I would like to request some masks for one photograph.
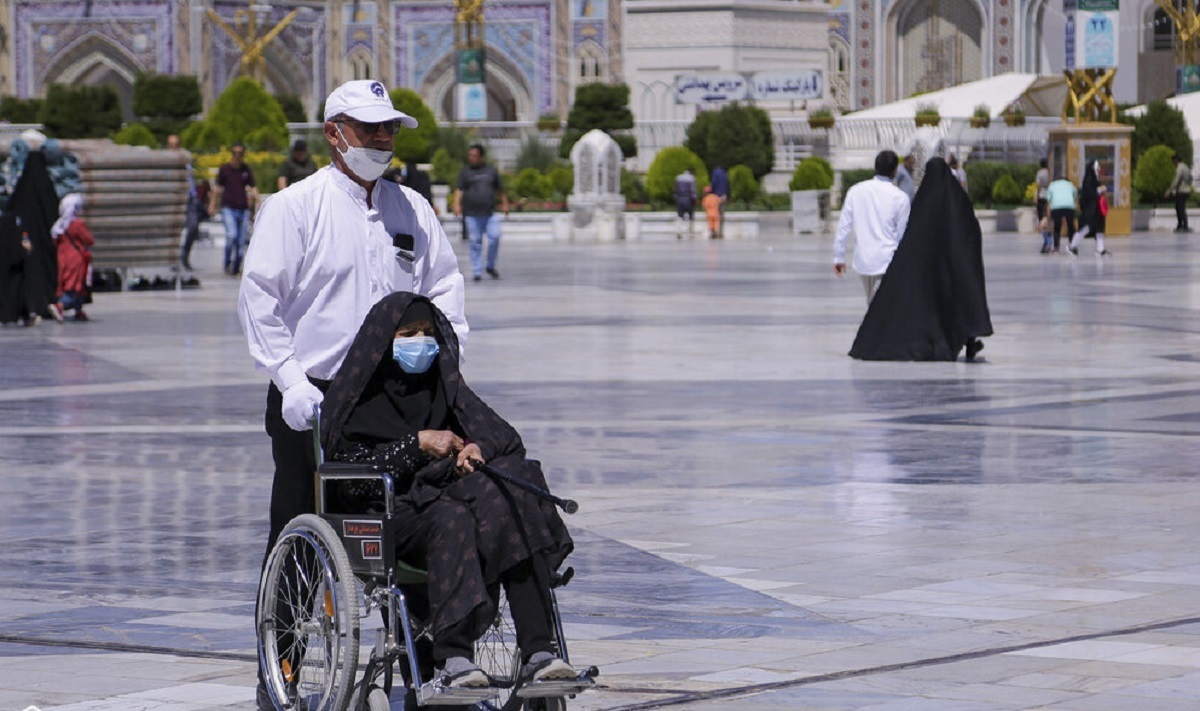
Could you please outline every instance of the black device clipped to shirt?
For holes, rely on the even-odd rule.
[[[394,247],[397,249],[398,257],[410,263],[415,261],[415,252],[414,239],[413,235],[405,233],[395,233],[392,237]]]

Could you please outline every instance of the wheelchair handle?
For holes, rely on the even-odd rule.
[[[579,507],[577,502],[571,499],[564,499],[554,495],[548,491],[526,481],[515,478],[508,474],[500,471],[478,460],[470,459],[471,462],[476,469],[494,478],[500,479],[505,482],[524,490],[540,498],[551,502],[568,514],[573,514],[577,512]]]

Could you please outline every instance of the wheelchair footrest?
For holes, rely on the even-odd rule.
[[[421,685],[417,692],[417,702],[419,706],[461,705],[468,706],[494,698],[499,694],[499,690],[493,687],[447,687],[436,679]]]
[[[573,679],[548,680],[523,684],[514,691],[515,695],[522,698],[542,698],[572,696],[595,687],[595,677],[600,672],[595,667],[591,667]]]

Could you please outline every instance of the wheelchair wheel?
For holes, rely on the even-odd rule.
[[[305,514],[295,518],[285,527],[270,554],[260,583],[256,617],[260,672],[277,707],[286,711],[344,711],[349,703],[359,655],[359,608],[357,586],[344,547],[334,530],[326,521],[313,514]]]
[[[477,641],[475,647],[475,663],[498,682],[501,692],[498,698],[492,703],[494,708],[509,711],[518,711],[521,707],[522,699],[512,694],[512,688],[517,678],[520,667],[520,657],[514,624],[509,613],[506,595],[501,588],[495,619],[481,637]]]

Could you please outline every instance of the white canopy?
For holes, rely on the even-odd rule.
[[[966,118],[972,116],[978,106],[986,105],[992,117],[999,117],[1012,105],[1019,101],[1027,116],[1059,116],[1068,92],[1065,77],[1043,76],[1035,74],[1007,73],[844,115],[844,120],[913,118],[918,106],[932,105],[937,107],[942,118]]]

